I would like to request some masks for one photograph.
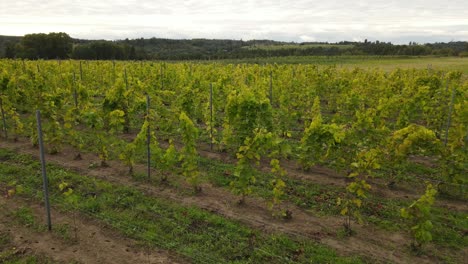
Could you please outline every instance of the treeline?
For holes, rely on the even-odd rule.
[[[5,57],[7,58],[44,59],[67,58],[72,51],[72,39],[67,33],[50,33],[48,34],[40,33],[38,34],[29,34],[24,36],[18,43],[10,42],[6,43],[5,48]]]
[[[119,43],[108,41],[104,41],[92,41],[88,43],[77,45],[74,48],[71,54],[71,58],[75,59],[98,60],[140,60],[147,59],[148,55],[141,49],[136,49],[135,46]]]
[[[46,34],[42,33],[36,34],[28,34],[19,39],[10,39],[3,42],[4,49],[2,57],[9,58],[34,59],[68,59],[107,60],[130,60],[147,59],[148,55],[143,51],[127,44],[118,42],[101,40],[96,41],[92,41],[72,39],[68,34],[62,32],[60,33],[52,33]]]
[[[338,56],[342,55],[417,56],[435,55],[440,56],[468,56],[468,42],[457,42],[426,44],[419,44],[411,42],[407,45],[395,45],[389,42],[370,41],[358,42],[341,42],[333,44],[323,43],[290,43],[267,40],[252,40],[248,41],[236,40],[221,40],[199,39],[183,40],[161,39],[155,38],[111,41],[99,40],[94,41],[74,39],[65,33],[53,33],[28,34],[21,38],[15,37],[0,37],[0,57],[32,59],[65,59],[110,60],[197,60],[254,58],[296,56]]]

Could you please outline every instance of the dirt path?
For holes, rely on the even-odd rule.
[[[174,255],[162,250],[143,250],[136,246],[136,242],[130,239],[119,236],[110,230],[91,220],[77,217],[76,222],[78,230],[78,240],[66,240],[53,232],[38,232],[17,223],[10,213],[25,205],[31,208],[36,219],[43,219],[45,209],[35,202],[29,201],[15,197],[6,199],[2,196],[0,199],[0,229],[8,231],[13,238],[13,243],[20,252],[31,252],[45,255],[58,262],[69,263],[73,261],[80,263],[123,263],[127,264],[144,263],[184,263]],[[73,229],[73,219],[67,215],[52,209],[53,225],[67,224]]]
[[[248,198],[246,205],[238,206],[235,202],[238,198],[226,190],[214,187],[208,184],[203,185],[203,194],[196,196],[184,196],[172,188],[154,186],[144,182],[136,182],[127,175],[127,169],[118,162],[110,161],[110,167],[90,169],[89,164],[98,160],[95,154],[84,154],[82,160],[73,160],[74,150],[66,149],[59,155],[46,155],[47,161],[72,170],[117,184],[135,187],[147,195],[171,200],[189,206],[195,206],[241,222],[266,232],[280,232],[315,240],[336,249],[339,254],[347,255],[358,254],[370,257],[381,262],[404,263],[430,263],[436,261],[427,257],[416,257],[409,254],[407,245],[409,240],[404,234],[387,232],[382,230],[378,230],[371,226],[365,226],[353,225],[357,235],[347,238],[337,238],[336,231],[342,229],[343,220],[339,217],[316,217],[291,204],[285,204],[293,214],[292,220],[286,221],[273,218],[267,209],[266,202],[260,199]],[[0,143],[0,147],[5,147],[24,154],[30,154],[38,158],[38,150],[31,148],[28,143],[23,142],[19,143]],[[144,171],[144,166],[136,166],[137,171]]]
[[[285,170],[288,178],[312,182],[321,185],[335,186],[344,188],[349,183],[344,175],[341,175],[333,170],[322,166],[315,166],[308,171],[304,171],[298,167],[296,162],[289,160],[282,160],[281,165]],[[423,185],[417,188],[414,186],[407,186],[399,184],[390,190],[387,186],[387,180],[376,178],[370,178],[366,181],[372,186],[371,192],[380,197],[392,199],[403,199],[414,200],[419,198],[424,193],[424,189]],[[236,164],[236,160],[232,156],[227,153],[223,153],[211,151],[208,144],[198,144],[199,155],[203,157],[220,161],[224,163]],[[468,204],[463,201],[440,198],[436,202],[436,206],[445,207],[462,212],[468,212]],[[271,169],[267,164],[262,163],[261,171],[264,172],[269,173]],[[168,147],[167,142],[161,142],[160,146]],[[132,138],[132,136],[127,135],[126,139]],[[181,144],[176,146],[181,149]]]
[[[292,160],[286,160],[282,159],[281,165],[289,178],[313,183],[321,185],[334,186],[345,188],[349,183],[346,177],[329,168],[317,165],[306,171],[302,170],[296,162]],[[388,187],[388,180],[377,178],[370,178],[366,180],[372,187],[370,192],[379,197],[393,199],[405,199],[413,201],[419,198],[425,191],[425,184],[408,186],[402,183],[395,184],[390,190]],[[225,163],[236,164],[237,160],[228,153],[224,152],[218,152],[210,150],[210,145],[205,143],[199,143],[197,146],[198,153],[202,157],[219,161]],[[468,205],[465,201],[450,199],[439,197],[436,201],[436,206],[444,207],[461,212],[468,212]],[[271,169],[268,162],[262,162],[260,170],[265,173],[270,173]],[[136,134],[121,134],[121,138],[129,141],[133,140]],[[160,146],[166,148],[170,145],[165,141],[159,141]],[[182,146],[180,142],[174,141],[176,148],[181,150]],[[419,158],[419,162],[427,162],[426,160],[422,161]],[[430,163],[425,165],[432,166]]]

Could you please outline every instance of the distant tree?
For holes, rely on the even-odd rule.
[[[23,37],[19,45],[16,46],[17,57],[25,58],[30,59],[55,59],[57,58],[64,59],[69,57],[71,53],[72,49],[72,39],[68,34],[64,33],[51,33],[47,34],[41,33],[36,34],[28,34]]]
[[[120,44],[116,42],[100,40],[101,41],[93,41],[86,44],[82,44],[75,46],[72,54],[72,58],[77,59],[102,60],[122,60],[131,59],[129,60],[137,59],[138,56],[135,47],[127,44]]]
[[[59,58],[63,59],[65,58],[69,58],[72,51],[72,41],[71,37],[67,34],[62,32],[58,33],[50,33],[48,34],[46,39],[47,47],[46,52],[49,58],[53,59],[54,58]]]
[[[83,59],[88,60],[95,59],[96,57],[95,51],[89,46],[91,45],[76,45],[73,50],[72,54],[72,58],[75,59]]]
[[[12,42],[7,42],[5,46],[5,58],[11,58],[9,59],[15,58],[16,54],[15,48],[15,44]]]

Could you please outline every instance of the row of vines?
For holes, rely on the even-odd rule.
[[[44,119],[45,139],[49,153],[59,153],[64,145],[73,145],[77,150],[76,159],[84,150],[98,154],[101,166],[107,166],[108,159],[120,159],[133,173],[133,167],[145,152],[149,127],[150,148],[152,155],[151,166],[159,169],[161,180],[166,181],[168,172],[181,171],[196,192],[200,191],[197,159],[199,147],[210,146],[215,152],[225,152],[238,160],[230,184],[232,191],[240,196],[240,203],[252,192],[251,186],[255,183],[254,171],[264,163],[270,166],[272,200],[270,204],[272,212],[285,216],[289,213],[280,207],[287,171],[282,166],[284,161],[292,162],[304,170],[309,170],[318,165],[331,168],[351,179],[345,196],[338,201],[342,214],[347,217],[346,227],[351,231],[351,218],[360,220],[359,209],[371,187],[367,177],[382,176],[390,185],[403,181],[421,181],[413,178],[406,170],[416,156],[429,161],[437,173],[422,178],[445,187],[439,190],[466,198],[467,171],[468,109],[468,83],[460,72],[444,72],[429,70],[395,70],[391,72],[341,69],[334,67],[318,67],[311,65],[236,65],[179,63],[88,61],[29,61],[1,60],[0,65],[0,103],[4,138],[28,137],[33,145],[37,145],[34,114],[35,110],[40,110]],[[406,210],[401,214],[409,218],[411,210]],[[147,110],[147,95],[152,101]],[[431,184],[427,192],[433,195]]]

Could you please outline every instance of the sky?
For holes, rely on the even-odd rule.
[[[74,38],[95,39],[156,38],[188,39],[195,38],[222,39],[267,39],[298,42],[320,41],[327,42],[377,40],[401,44],[410,42],[425,43],[457,41],[468,41],[468,0],[456,1],[413,0],[331,1],[307,1],[303,0],[289,1],[253,1],[193,0],[184,1],[174,0],[109,0],[0,0],[0,35],[12,35],[19,36],[30,33],[65,32]]]

